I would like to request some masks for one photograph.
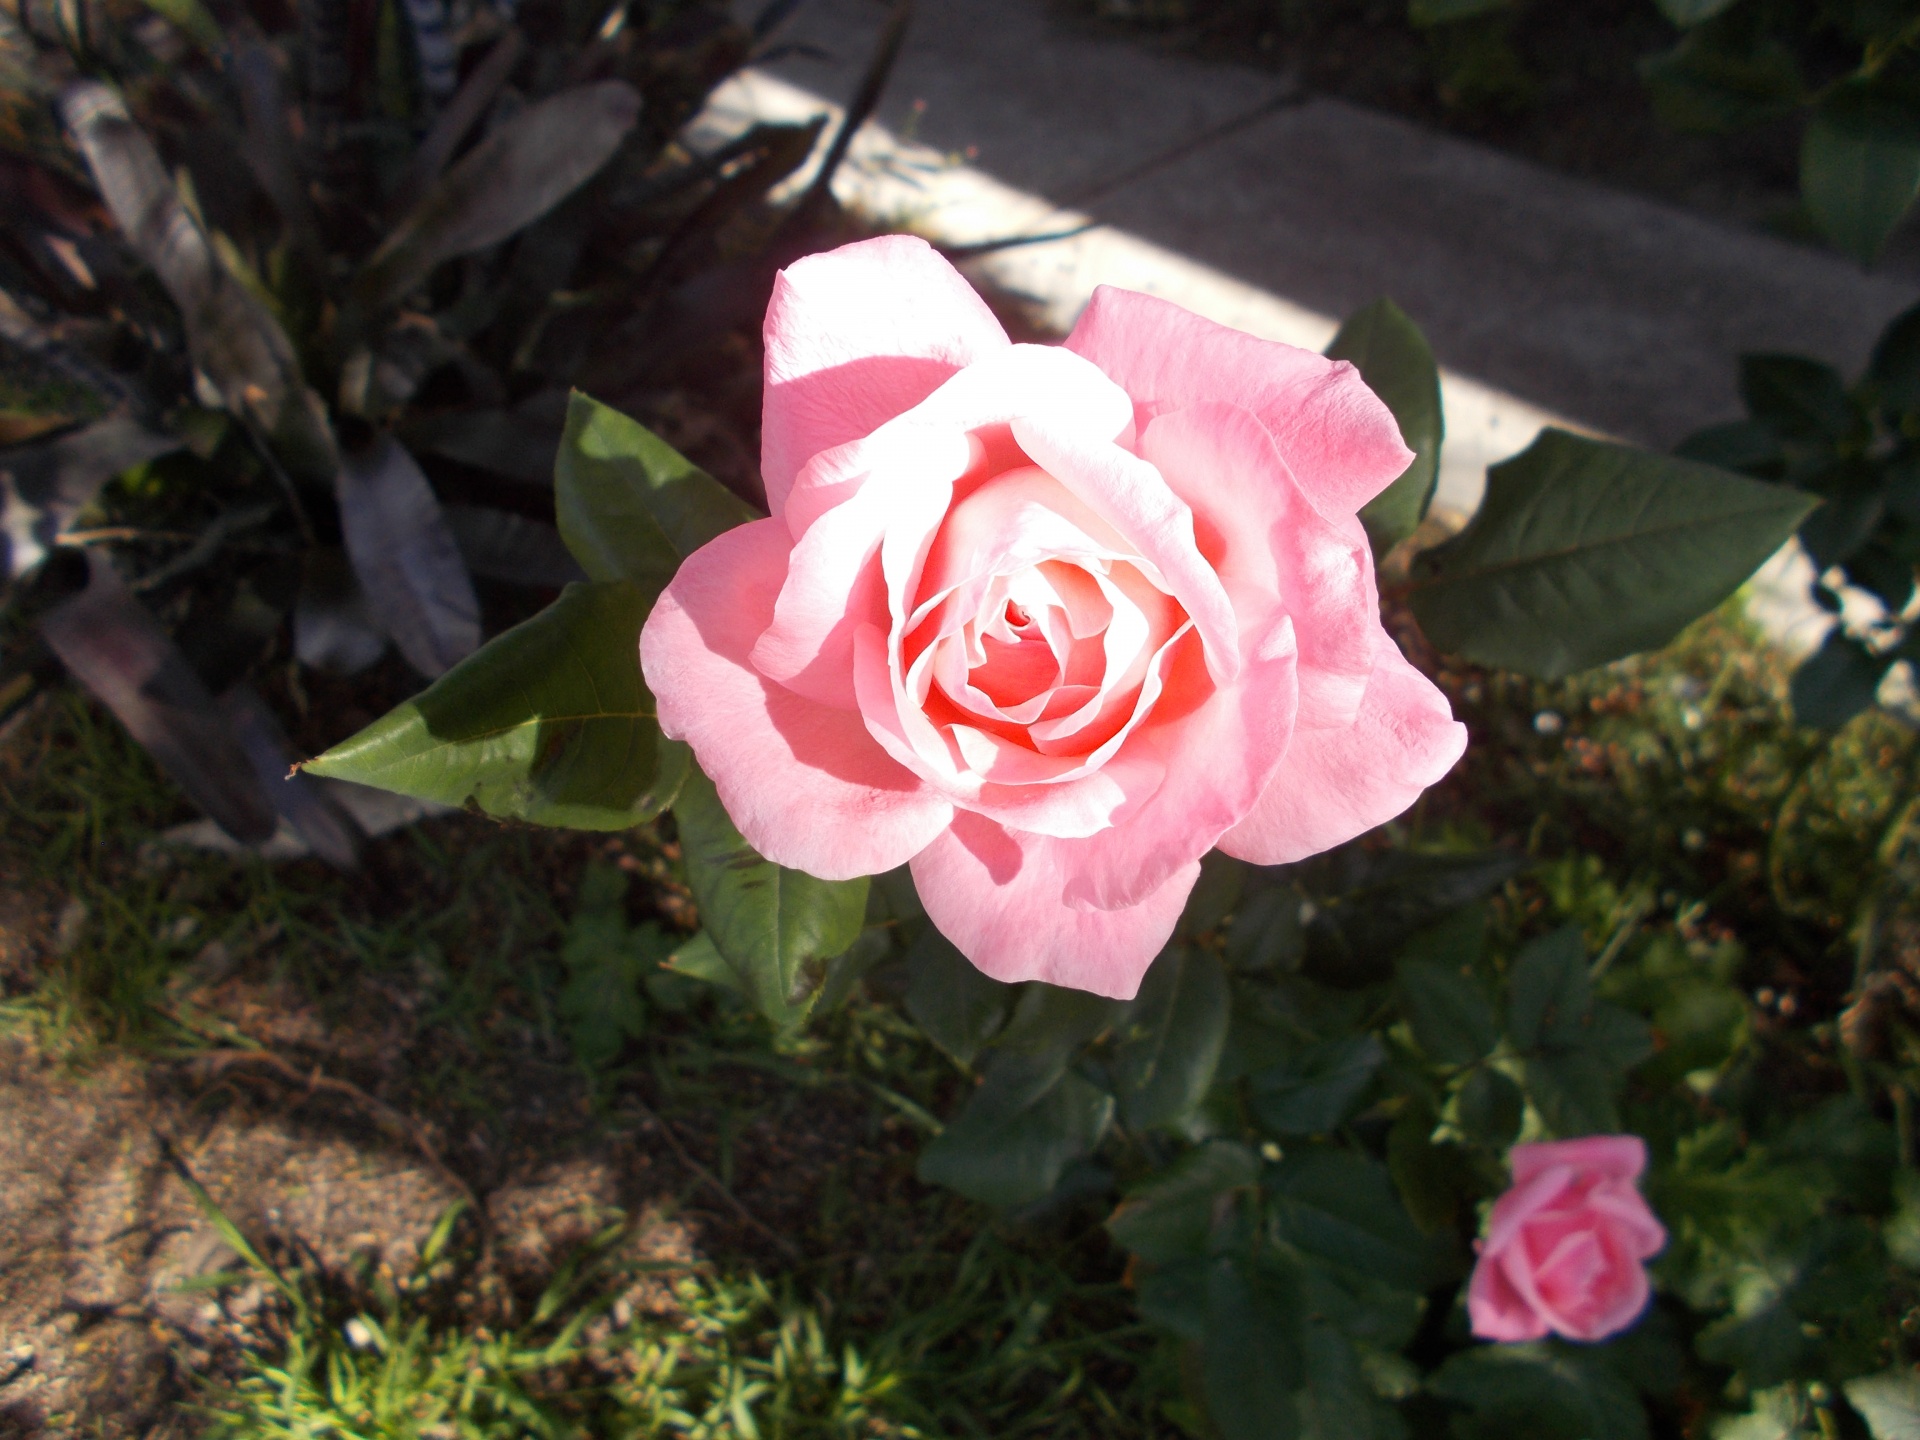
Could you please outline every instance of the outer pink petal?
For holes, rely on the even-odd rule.
[[[1356,715],[1373,668],[1379,633],[1377,592],[1370,546],[1357,518],[1325,519],[1307,501],[1266,428],[1249,410],[1215,401],[1168,412],[1154,419],[1141,433],[1139,450],[1190,508],[1200,549],[1213,561],[1243,625],[1256,624],[1277,606],[1294,619],[1300,652],[1300,726],[1308,729],[1348,725]]]
[[[1515,1186],[1523,1185],[1541,1171],[1558,1166],[1566,1166],[1586,1174],[1633,1182],[1644,1172],[1647,1156],[1645,1141],[1636,1134],[1586,1136],[1570,1140],[1522,1144],[1512,1147],[1509,1158]]]
[[[1162,299],[1109,287],[1098,288],[1065,344],[1094,362],[1133,397],[1140,427],[1162,412],[1205,401],[1226,401],[1255,413],[1273,436],[1281,453],[1314,506],[1329,517],[1350,516],[1404,472],[1413,459],[1388,408],[1368,389],[1352,365],[1220,326]]]
[[[1469,1279],[1468,1308],[1472,1333],[1479,1338],[1503,1342],[1522,1342],[1541,1338],[1549,1331],[1546,1322],[1528,1303],[1507,1277],[1501,1263],[1501,1256],[1484,1248]]]
[[[1636,1261],[1617,1255],[1619,1291],[1605,1307],[1578,1315],[1554,1316],[1554,1329],[1565,1338],[1587,1342],[1602,1340],[1630,1327],[1645,1310],[1651,1297],[1651,1286],[1644,1268]]]
[[[916,888],[933,924],[985,974],[1007,982],[1035,979],[1119,999],[1132,999],[1147,968],[1171,936],[1200,869],[1197,861],[1183,867],[1134,907],[1106,911],[1074,908],[1063,898],[1067,876],[1053,864],[1053,847],[1037,837],[1006,829],[981,816],[962,811],[948,830],[910,862]]]
[[[845,879],[894,869],[923,848],[950,822],[952,806],[880,750],[857,714],[818,704],[763,678],[752,669],[747,656],[770,619],[792,545],[782,522],[769,518],[728,531],[686,559],[641,631],[641,662],[665,734],[689,743],[743,837],[769,860],[827,879]]]
[[[1011,343],[985,303],[957,271],[920,238],[887,235],[800,260],[778,275],[764,325],[765,352],[762,469],[772,515],[779,517],[796,473],[816,453],[861,437],[920,402],[955,371]]]
[[[1354,722],[1344,729],[1297,730],[1283,764],[1247,817],[1222,837],[1218,847],[1230,855],[1257,864],[1289,863],[1334,847],[1398,815],[1452,767],[1466,748],[1466,727],[1453,720],[1446,698],[1402,656],[1394,642],[1382,632],[1373,673]]]

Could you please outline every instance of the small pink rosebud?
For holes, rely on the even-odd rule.
[[[1668,1234],[1635,1186],[1647,1162],[1644,1142],[1634,1135],[1604,1135],[1559,1142],[1517,1145],[1510,1154],[1514,1185],[1496,1201],[1469,1285],[1468,1306],[1473,1333],[1484,1339],[1512,1342],[1536,1340],[1551,1332],[1574,1341],[1597,1341],[1628,1328],[1645,1310],[1651,1292],[1643,1263],[1664,1248]]]

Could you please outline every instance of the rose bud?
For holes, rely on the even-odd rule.
[[[1572,1340],[1597,1341],[1631,1326],[1645,1309],[1651,1292],[1643,1263],[1662,1249],[1668,1235],[1635,1185],[1647,1162],[1644,1141],[1633,1135],[1601,1135],[1560,1142],[1516,1145],[1511,1152],[1513,1186],[1495,1202],[1467,1293],[1473,1334],[1494,1341],[1528,1341],[1553,1333]]]

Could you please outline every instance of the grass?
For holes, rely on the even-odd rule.
[[[730,997],[672,976],[650,990],[646,1035],[604,1066],[584,1066],[568,1045],[562,950],[590,868],[620,872],[628,920],[671,926],[677,912],[657,838],[572,836],[449,816],[376,843],[364,876],[342,877],[311,861],[273,866],[162,848],[152,837],[192,813],[111,720],[78,695],[51,695],[0,752],[0,868],[50,952],[36,968],[0,977],[0,1018],[71,1069],[124,1053],[183,1076],[197,1057],[255,1045],[348,1083],[440,1138],[448,1164],[483,1192],[540,1157],[657,1141],[656,1116],[726,1195],[677,1166],[661,1204],[698,1225],[702,1258],[672,1275],[657,1314],[624,1301],[658,1266],[631,1253],[618,1223],[534,1292],[489,1273],[470,1220],[453,1226],[445,1249],[404,1280],[318,1267],[310,1255],[266,1253],[295,1292],[232,1328],[227,1351],[192,1397],[208,1433],[226,1436],[1133,1436],[1164,1433],[1180,1387],[1173,1361],[1137,1321],[1095,1206],[1012,1227],[913,1179],[913,1157],[930,1116],[950,1109],[966,1079],[885,998],[864,994],[808,1033],[780,1043]]]
[[[1014,1225],[913,1179],[918,1144],[969,1082],[890,1001],[885,974],[808,1032],[781,1040],[727,995],[666,975],[647,982],[642,1034],[586,1064],[570,1042],[568,936],[613,874],[614,937],[684,930],[688,915],[659,836],[577,837],[450,816],[378,842],[359,877],[302,862],[277,867],[162,849],[151,837],[190,813],[140,750],[84,699],[54,694],[0,747],[0,869],[44,960],[0,975],[0,1018],[71,1068],[120,1052],[162,1067],[239,1046],[261,1046],[359,1089],[442,1143],[446,1163],[481,1194],[541,1157],[646,1147],[669,1177],[658,1206],[696,1225],[700,1255],[665,1267],[631,1245],[639,1220],[610,1214],[600,1235],[533,1284],[499,1274],[470,1215],[442,1226],[415,1273],[402,1278],[266,1251],[277,1285],[188,1396],[205,1433],[226,1437],[665,1436],[710,1437],[1135,1437],[1186,1430],[1177,1350],[1140,1327],[1097,1201]],[[1543,862],[1519,899],[1583,919],[1597,945],[1671,932],[1721,954],[1749,991],[1775,996],[1766,1022],[1830,1071],[1836,1015],[1862,974],[1912,953],[1915,735],[1883,716],[1825,738],[1786,723],[1784,668],[1727,613],[1696,625],[1670,651],[1550,685],[1465,669],[1439,672],[1475,737],[1468,761],[1406,821],[1410,836],[1518,844]]]

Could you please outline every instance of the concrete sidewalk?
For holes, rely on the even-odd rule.
[[[1668,446],[1696,427],[1737,414],[1733,360],[1742,349],[1792,349],[1857,370],[1884,322],[1920,296],[1913,283],[1865,274],[1846,260],[1591,184],[1343,102],[1315,99],[1257,113],[1285,92],[1283,80],[1263,72],[1157,52],[1077,25],[1045,0],[922,0],[877,118],[900,139],[957,157],[993,181],[1077,212],[1323,317],[1339,317],[1384,292],[1425,328],[1443,365],[1548,411],[1646,445]],[[789,84],[838,101],[853,88],[886,10],[875,0],[811,0],[778,40],[805,49],[761,68]],[[1225,122],[1232,128],[1143,174],[1128,173]]]

